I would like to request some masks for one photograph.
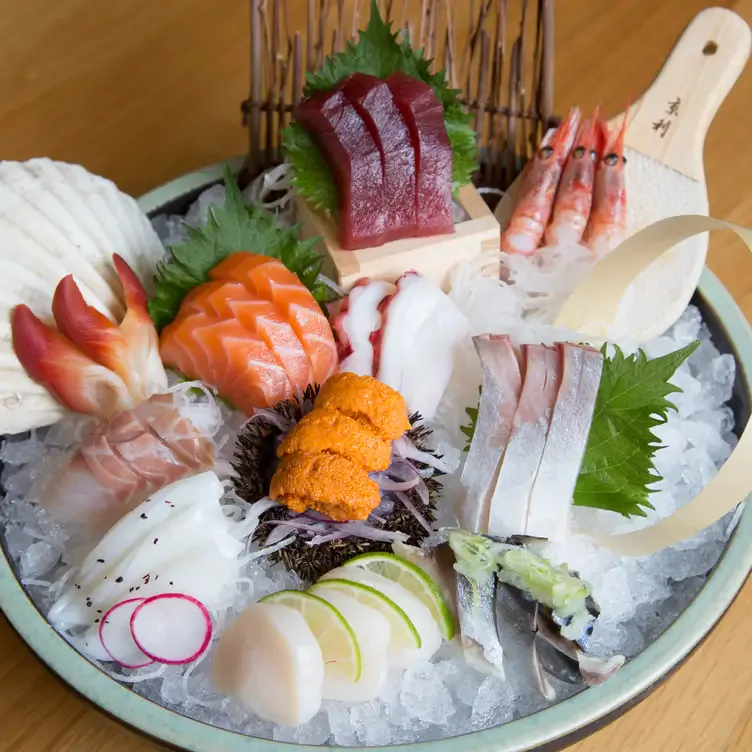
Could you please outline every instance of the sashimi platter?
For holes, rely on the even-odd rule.
[[[738,470],[750,453],[730,405],[738,363],[721,351],[693,298],[700,274],[681,271],[669,291],[653,285],[650,299],[630,297],[631,281],[677,242],[704,261],[707,231],[725,224],[669,207],[660,215],[636,159],[625,159],[626,117],[614,124],[575,108],[545,134],[499,211],[476,220],[468,207],[489,197],[471,183],[480,154],[458,92],[380,18],[376,5],[361,39],[311,73],[282,141],[284,162],[245,181],[228,169],[181,214],[144,215],[136,201],[82,167],[43,159],[0,163],[1,345],[2,541],[28,597],[69,646],[129,690],[192,719],[257,738],[329,746],[381,746],[443,739],[508,723],[609,682],[676,620],[699,592],[733,534],[752,481]],[[348,254],[374,273],[342,272]],[[462,228],[482,220],[481,242]]]

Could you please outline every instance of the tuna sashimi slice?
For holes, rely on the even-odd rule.
[[[491,498],[497,479],[501,459],[510,437],[522,387],[522,377],[516,352],[508,335],[488,335],[474,336],[473,341],[482,366],[482,390],[475,431],[461,478],[461,482],[466,492],[458,510],[458,517],[462,528],[475,533],[487,532]]]
[[[503,537],[527,534],[527,519],[530,497],[543,454],[553,410],[561,378],[561,357],[558,348],[549,348],[542,345],[523,345],[524,377],[520,398],[514,418],[512,432],[501,462],[498,479],[494,489],[489,512],[488,534]]]
[[[329,92],[318,93],[301,101],[295,111],[295,118],[311,136],[324,157],[334,177],[339,196],[339,214],[337,218],[340,245],[345,249],[352,250],[377,246],[383,242],[388,226],[385,198],[385,185],[382,158],[378,146],[362,118],[340,88]]]
[[[422,236],[454,232],[452,194],[452,152],[444,120],[444,110],[430,86],[398,70],[385,79],[409,130],[415,154],[417,179],[416,184],[417,233]]]
[[[337,350],[332,330],[320,307],[309,291],[299,280],[296,275],[275,259],[254,254],[234,254],[210,271],[210,277],[216,280],[241,282],[256,296],[274,303],[288,321],[301,343],[312,364],[314,382],[321,384],[335,372],[339,364]],[[233,258],[240,255],[244,258]]]
[[[603,366],[603,357],[601,353],[591,348],[568,343],[559,343],[562,359],[562,377],[541,462],[530,499],[526,528],[526,535],[556,540],[564,538],[569,530],[570,507],[588,439]]]
[[[383,241],[415,236],[417,229],[416,213],[417,209],[416,153],[410,133],[403,117],[386,82],[374,76],[355,72],[342,83],[342,91],[365,123],[381,154],[384,172],[384,204],[386,229]]]

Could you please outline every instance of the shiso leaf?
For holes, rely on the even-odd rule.
[[[641,349],[635,355],[625,356],[619,347],[615,347],[613,357],[604,359],[604,368],[598,392],[593,420],[586,450],[574,494],[574,504],[613,511],[626,516],[647,516],[644,508],[653,509],[648,496],[656,490],[650,486],[661,479],[655,468],[653,460],[655,453],[662,445],[652,429],[666,422],[669,410],[676,409],[667,396],[683,391],[669,382],[674,373],[700,344],[696,341],[674,352],[649,360]],[[601,349],[605,358],[607,345]]]
[[[653,509],[648,496],[657,489],[650,487],[662,478],[655,469],[653,459],[656,451],[663,446],[651,429],[666,422],[669,410],[676,408],[666,397],[683,391],[669,382],[674,373],[699,345],[697,341],[679,350],[651,360],[640,349],[636,355],[627,356],[615,345],[613,358],[607,357],[607,345],[603,345],[604,365],[587,446],[574,494],[574,504],[616,512],[626,517],[647,515],[644,508]],[[476,428],[478,411],[476,407],[465,408],[471,423],[460,428],[471,443]]]
[[[349,75],[358,72],[372,75],[382,79],[399,70],[430,85],[444,108],[444,120],[453,154],[453,192],[470,182],[477,165],[477,144],[476,135],[471,126],[471,116],[460,103],[460,91],[448,86],[445,69],[431,75],[430,70],[433,60],[425,58],[423,49],[413,50],[407,39],[391,31],[391,22],[385,22],[380,15],[378,4],[372,0],[370,20],[365,30],[360,30],[357,43],[348,42],[344,51],[325,58],[319,70],[307,73],[304,97],[319,91],[329,91]],[[306,131],[294,121],[283,133],[283,144],[288,162],[292,165],[294,173],[293,183],[300,194],[304,196],[318,209],[331,216],[337,212],[337,190],[332,176],[323,157]]]
[[[294,273],[320,303],[325,303],[328,299],[326,287],[317,281],[323,259],[313,250],[316,240],[302,241],[298,240],[299,226],[285,228],[278,223],[276,217],[257,205],[247,205],[229,168],[225,167],[223,176],[227,194],[224,208],[211,208],[207,224],[200,228],[188,227],[189,238],[184,242],[170,247],[168,258],[158,263],[155,275],[155,292],[148,305],[150,315],[158,331],[175,319],[184,296],[193,288],[208,281],[209,270],[235,251],[249,251],[276,258]]]

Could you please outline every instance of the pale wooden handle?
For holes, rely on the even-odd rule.
[[[659,74],[646,92],[630,109],[625,144],[696,180],[704,181],[703,148],[706,133],[715,114],[733,86],[747,62],[752,44],[752,34],[748,25],[740,16],[724,8],[710,8],[699,13],[688,26],[673,49]]]

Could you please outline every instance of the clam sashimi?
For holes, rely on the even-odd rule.
[[[53,423],[67,411],[43,386],[34,382],[18,360],[11,345],[11,315],[15,307],[22,304],[41,316],[50,308],[55,289],[61,278],[71,274],[85,302],[111,321],[120,321],[126,309],[123,291],[111,261],[113,252],[119,254],[144,282],[165,250],[149,221],[132,198],[121,192],[108,180],[92,175],[80,167],[45,159],[34,159],[23,163],[8,161],[0,163],[0,238],[3,250],[0,260],[0,312],[4,314],[0,329],[4,344],[0,351],[0,371],[3,387],[0,391],[0,428],[3,433],[14,433]]]

